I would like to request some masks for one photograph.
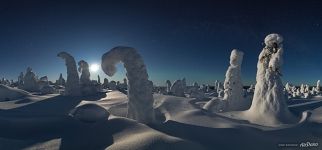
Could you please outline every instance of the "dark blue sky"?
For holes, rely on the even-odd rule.
[[[40,76],[46,75],[52,80],[56,80],[61,72],[65,75],[66,70],[63,60],[55,56],[61,51],[66,51],[72,54],[77,61],[83,59],[90,63],[100,63],[102,54],[116,46],[122,45],[134,47],[141,53],[146,63],[151,80],[157,84],[163,84],[166,79],[173,80],[186,77],[189,84],[195,81],[212,84],[216,79],[224,81],[224,76],[229,63],[229,56],[232,49],[237,48],[245,52],[242,68],[242,77],[245,85],[255,82],[256,66],[258,55],[263,47],[262,42],[266,34],[274,32],[279,33],[284,37],[284,54],[285,64],[283,68],[283,80],[298,84],[303,82],[312,84],[322,77],[322,3],[318,1],[295,2],[291,1],[266,1],[255,3],[251,1],[225,2],[197,1],[193,2],[164,0],[160,1],[128,1],[107,1],[68,2],[60,1],[20,1],[0,2],[0,56],[1,70],[0,75],[10,79],[16,79],[20,72],[25,70],[29,65]],[[107,77],[111,80],[119,80],[125,77],[124,69],[119,64],[119,71],[115,77]],[[107,76],[100,71],[102,78]]]

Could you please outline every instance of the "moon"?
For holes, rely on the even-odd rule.
[[[90,72],[97,72],[99,69],[99,65],[97,64],[91,64],[89,68]]]

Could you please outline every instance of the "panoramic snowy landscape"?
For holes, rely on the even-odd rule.
[[[274,149],[281,147],[293,149],[298,148],[319,148],[319,144],[322,140],[322,93],[319,79],[315,86],[304,85],[296,86],[289,83],[283,85],[281,80],[283,60],[283,39],[280,34],[268,34],[264,40],[265,45],[258,56],[256,84],[248,87],[243,86],[241,75],[241,67],[244,53],[236,49],[232,50],[229,60],[230,64],[223,82],[217,81],[213,84],[200,85],[196,82],[187,86],[185,78],[174,81],[165,81],[164,86],[153,86],[153,82],[149,80],[148,71],[142,58],[136,49],[122,46],[116,47],[102,55],[101,69],[109,76],[113,76],[116,72],[117,63],[123,63],[126,70],[126,78],[122,81],[109,81],[106,77],[102,83],[99,75],[97,80],[90,80],[90,69],[87,61],[81,60],[77,63],[73,56],[66,52],[61,52],[56,55],[65,61],[67,72],[66,80],[61,74],[55,83],[48,81],[46,76],[38,78],[31,68],[20,74],[17,81],[2,79],[0,91],[0,134],[0,149],[131,149],[135,150],[150,149],[266,149]]]
[[[9,2],[0,4],[0,16],[3,21],[0,25],[0,61],[1,65],[0,80],[0,150],[186,150],[322,150],[322,94],[321,83],[322,77],[321,54],[322,24],[320,3],[272,3],[268,5],[246,2],[175,2],[169,1],[157,2],[78,2],[29,1],[27,2]]]

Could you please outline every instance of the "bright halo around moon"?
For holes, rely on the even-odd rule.
[[[98,71],[100,66],[97,64],[91,64],[89,68],[90,72],[97,72]]]

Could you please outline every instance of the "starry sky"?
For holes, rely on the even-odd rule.
[[[0,58],[1,68],[0,77],[17,80],[19,73],[30,66],[39,77],[47,75],[51,81],[57,80],[61,72],[66,79],[66,69],[64,61],[56,56],[62,50],[68,52],[74,56],[77,62],[82,59],[91,64],[100,64],[102,55],[113,47],[122,45],[136,48],[143,57],[147,67],[150,78],[156,85],[164,85],[167,79],[174,80],[186,77],[188,85],[196,81],[202,84],[212,84],[217,80],[223,81],[229,62],[230,53],[232,49],[238,49],[244,52],[244,60],[242,66],[242,79],[245,85],[255,83],[256,67],[258,56],[263,46],[263,40],[268,33],[280,33],[284,38],[284,52],[283,81],[298,84],[302,83],[315,84],[316,80],[322,79],[322,1],[305,1],[301,2],[287,1],[264,1],[255,3],[251,1],[175,1],[171,0],[149,1],[124,1],[120,0],[106,1],[32,1],[13,1],[0,1]],[[122,80],[125,76],[125,71],[120,63],[115,76],[109,77],[101,71],[91,73],[94,80],[99,73],[102,79],[106,77],[110,80]]]

